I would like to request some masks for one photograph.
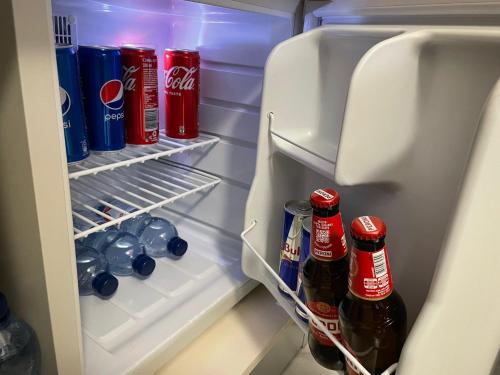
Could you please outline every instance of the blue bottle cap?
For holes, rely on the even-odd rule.
[[[184,240],[181,238],[176,236],[171,239],[168,243],[167,247],[168,251],[174,255],[179,257],[183,256],[186,252],[188,247],[188,243]]]
[[[95,277],[92,283],[94,289],[100,296],[107,297],[111,296],[117,290],[118,286],[118,282],[117,278],[110,274],[106,272],[102,272]]]
[[[0,322],[3,322],[9,318],[10,314],[10,312],[7,300],[4,294],[2,293],[0,293]]]
[[[137,273],[142,276],[149,276],[154,270],[156,265],[155,260],[147,255],[143,254],[139,254],[134,260],[132,266],[136,273]]]

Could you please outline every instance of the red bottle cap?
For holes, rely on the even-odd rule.
[[[334,206],[339,204],[340,200],[340,196],[339,196],[338,192],[331,188],[325,188],[323,189],[318,189],[313,192],[310,197],[310,202],[313,207],[320,208],[326,208]]]
[[[354,219],[351,224],[351,236],[356,239],[361,240],[377,240],[382,237],[386,236],[386,226],[384,222],[379,217],[373,216],[362,216]]]

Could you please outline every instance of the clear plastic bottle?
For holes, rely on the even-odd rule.
[[[11,375],[36,375],[40,374],[40,350],[37,338],[34,332],[30,326],[22,320],[16,318],[11,315],[7,301],[4,295],[0,292],[0,374]]]
[[[103,254],[92,248],[84,245],[78,241],[75,243],[76,249],[76,257],[79,291],[80,295],[88,295],[95,294],[102,298],[107,298],[114,294],[118,286],[118,280],[108,272],[108,263]]]
[[[120,230],[136,235],[144,246],[146,254],[155,257],[163,257],[169,255],[176,257],[180,257],[184,255],[187,250],[188,246],[187,242],[178,236],[178,233],[174,225],[165,219],[157,217],[153,217],[149,214],[145,213],[121,223]]]
[[[103,231],[94,233],[88,236],[84,241],[84,245],[95,249],[102,253],[106,258],[109,264],[109,270],[112,274],[120,276],[126,276],[135,275],[142,278],[149,276],[154,271],[156,263],[152,258],[144,253],[144,247],[136,236],[130,233],[124,232],[112,227]]]

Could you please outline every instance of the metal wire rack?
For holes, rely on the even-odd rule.
[[[103,171],[97,176],[88,176],[82,179],[70,180],[74,233],[74,238],[78,239],[141,214],[201,191],[210,189],[219,183],[221,179],[196,169],[164,160],[154,160],[147,163],[134,165],[129,168]]]
[[[205,134],[201,134],[197,138],[189,140],[184,140],[174,139],[161,135],[158,143],[145,146],[128,145],[124,149],[116,152],[96,153],[92,153],[89,157],[81,162],[69,165],[68,170],[70,179],[77,179],[82,176],[96,174],[103,171],[112,170],[121,167],[126,167],[149,160],[156,160],[163,157],[167,157],[176,154],[217,143],[220,138]]]

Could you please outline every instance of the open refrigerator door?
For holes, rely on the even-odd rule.
[[[472,196],[468,186],[478,173],[471,150],[477,150],[497,105],[494,99],[495,85],[500,74],[499,31],[497,27],[463,26],[475,21],[462,18],[471,14],[471,6],[454,3],[434,8],[431,1],[427,6],[398,7],[396,2],[380,1],[375,4],[371,2],[337,2],[312,12],[320,27],[284,42],[274,49],[266,65],[256,174],[247,204],[244,239],[243,268],[246,274],[264,284],[295,322],[307,332],[308,328],[294,312],[298,304],[363,374],[369,374],[363,368],[314,316],[277,275],[284,202],[295,199],[307,199],[313,190],[331,186],[342,196],[340,207],[346,225],[358,216],[373,215],[383,218],[388,227],[388,240],[395,285],[406,303],[411,330],[398,365],[398,373],[417,374],[425,373],[488,374],[494,367],[500,335],[500,327],[496,318],[500,310],[499,301],[483,302],[496,312],[486,314],[479,325],[477,303],[456,300],[456,296],[484,294],[486,299],[495,293],[493,267],[498,267],[499,255],[490,253],[486,242],[468,225],[458,228],[462,217],[456,205],[482,206],[482,199],[488,199],[498,208],[498,200],[492,192],[475,203],[481,187]],[[471,270],[461,260],[472,256],[470,247],[457,243],[456,237],[465,236],[489,256],[474,255],[474,266]],[[484,4],[473,9],[484,16],[498,14],[499,4]],[[480,232],[486,235],[488,225],[483,220],[494,213],[485,209],[482,218],[469,214],[485,226]],[[427,20],[438,25],[423,25],[413,22],[419,14],[435,15],[435,18],[420,18],[421,23]],[[475,329],[467,333],[457,329],[458,320]],[[498,179],[484,176],[481,184],[498,184]],[[462,345],[464,341],[485,343],[478,348]],[[278,284],[293,296],[286,299],[278,290]],[[450,19],[444,10],[454,10],[459,17]],[[385,369],[384,375],[395,372],[395,365]],[[496,163],[493,154],[485,163]]]

